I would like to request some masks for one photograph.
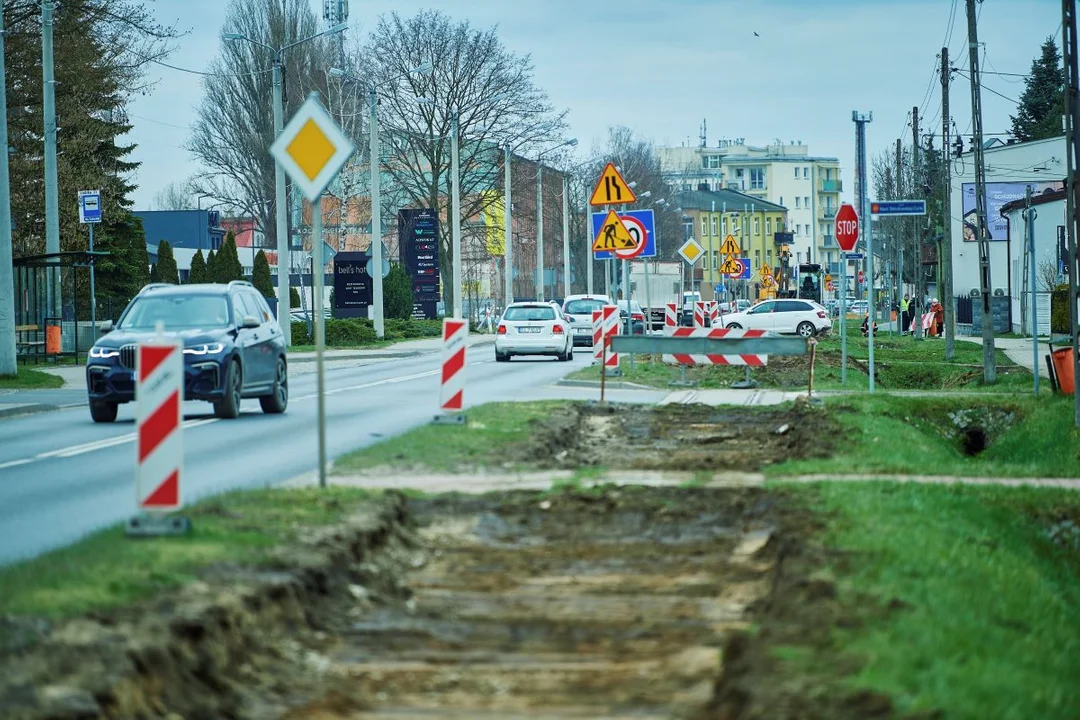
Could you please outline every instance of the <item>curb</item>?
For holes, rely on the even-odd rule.
[[[38,414],[48,412],[56,411],[62,409],[62,406],[45,404],[26,404],[6,408],[0,407],[0,418],[8,418],[26,415]]]
[[[344,360],[384,360],[403,359],[416,357],[435,351],[410,351],[375,355],[359,352],[351,354],[328,356],[324,352],[324,362]],[[286,358],[289,363],[298,363],[315,362],[317,357],[313,354],[309,357],[291,357],[287,354]]]
[[[663,392],[663,390],[658,388],[625,381],[609,381],[605,383],[605,387],[611,389],[640,390],[645,390]],[[600,381],[578,380],[561,380],[555,383],[556,386],[595,389],[600,389],[601,385]]]

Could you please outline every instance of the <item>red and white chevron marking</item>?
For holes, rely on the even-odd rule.
[[[601,363],[604,351],[603,334],[603,319],[604,315],[602,310],[592,310],[593,343],[594,359],[595,363]]]
[[[703,301],[694,301],[693,326],[695,328],[705,328],[705,319],[707,315],[707,303]]]
[[[751,354],[721,354],[717,355],[693,354],[680,354],[663,354],[663,361],[669,364],[692,365],[723,365],[761,367],[767,365],[767,355]],[[730,339],[763,337],[767,334],[765,330],[728,329],[722,328],[693,328],[679,327],[671,337],[693,337],[726,338]]]
[[[605,369],[617,369],[620,365],[620,355],[611,349],[611,338],[616,335],[620,334],[621,323],[618,307],[614,306],[605,306],[602,308],[603,318],[603,341],[607,348]]]
[[[465,380],[466,348],[468,333],[468,323],[464,320],[445,318],[443,326],[443,339],[444,345],[441,372],[440,406],[443,411],[460,412],[463,408],[463,393]]]
[[[665,308],[665,316],[664,335],[667,336],[672,334],[679,324],[678,319],[678,307],[676,303],[666,303]]]
[[[708,309],[710,320],[710,326],[715,327],[719,326],[720,312],[719,302],[715,301],[709,301],[708,305]]]
[[[137,427],[136,500],[140,509],[152,511],[175,510],[181,507],[181,477],[183,468],[182,413],[184,370],[182,344],[162,339],[138,345],[136,359],[136,423]]]

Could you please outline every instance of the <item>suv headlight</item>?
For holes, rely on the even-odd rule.
[[[93,346],[90,350],[89,355],[90,358],[99,359],[105,359],[119,356],[119,349],[96,346]]]
[[[188,347],[183,350],[184,354],[195,355],[214,355],[222,352],[224,348],[224,343],[217,342]]]

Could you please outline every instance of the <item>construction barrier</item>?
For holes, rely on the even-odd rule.
[[[705,319],[707,315],[707,303],[703,301],[694,301],[693,326],[695,328],[705,328]]]
[[[678,311],[678,307],[676,303],[667,303],[665,307],[665,315],[664,336],[670,336],[679,325]]]
[[[762,367],[767,365],[768,356],[763,354],[663,354],[663,361],[668,364],[693,365],[722,365],[756,367]],[[709,328],[684,328],[677,328],[672,337],[723,339],[758,338],[765,337],[768,331],[760,330]]]
[[[720,317],[720,309],[718,301],[709,301],[709,306],[708,308],[711,327],[716,327],[719,325]]]
[[[182,507],[181,480],[183,464],[182,421],[182,410],[184,374],[183,349],[181,343],[159,338],[154,341],[137,345],[136,361],[136,414],[137,436],[136,497],[138,508],[148,511],[172,511]]]
[[[620,334],[620,330],[621,326],[619,310],[616,306],[605,306],[602,310],[604,315],[603,320],[604,344],[607,348],[606,357],[605,370],[618,370],[620,366],[620,355],[611,348],[611,338]]]
[[[604,314],[602,310],[592,310],[592,323],[593,333],[592,340],[594,356],[594,362],[598,364],[603,363],[604,347],[603,322]]]
[[[468,332],[468,323],[463,320],[446,318],[443,324],[443,339],[444,345],[441,372],[440,406],[443,411],[457,413],[463,409],[463,393],[465,377],[466,351]]]

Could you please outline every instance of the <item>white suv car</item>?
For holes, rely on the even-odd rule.
[[[806,338],[830,331],[832,326],[831,320],[825,308],[814,301],[803,299],[775,299],[760,302],[746,311],[723,316],[724,327],[732,329],[761,329],[783,334],[796,334]]]
[[[495,358],[498,363],[508,361],[515,355],[553,355],[560,361],[570,361],[573,355],[573,346],[568,322],[556,304],[537,301],[514,303],[507,307],[496,330]]]
[[[592,312],[606,306],[611,306],[615,304],[609,297],[602,295],[571,295],[564,299],[562,310],[571,327],[572,342],[573,346],[591,346],[593,333]]]

